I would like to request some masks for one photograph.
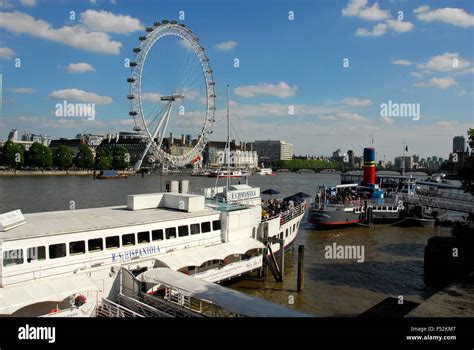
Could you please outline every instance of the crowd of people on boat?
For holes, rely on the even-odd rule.
[[[286,201],[279,199],[270,199],[262,202],[262,219],[267,220],[278,216],[282,213],[286,212],[294,208],[294,203],[292,200]]]
[[[329,204],[348,204],[346,203],[355,204],[359,203],[362,201],[370,198],[371,194],[368,192],[359,192],[350,188],[342,188],[337,191],[333,191],[327,190],[325,196],[324,191],[320,190],[317,195],[316,198],[317,203],[324,204],[322,203]]]

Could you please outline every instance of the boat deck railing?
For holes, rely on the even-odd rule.
[[[283,212],[281,212],[276,215],[271,216],[266,218],[262,218],[262,222],[270,221],[271,220],[279,217],[280,219],[280,225],[282,225],[303,214],[304,214],[305,210],[305,203],[299,203],[301,204],[297,204],[291,209],[289,209]]]
[[[205,198],[205,204],[214,208],[217,210],[226,212],[244,209],[248,209],[251,205],[239,202],[227,202],[225,198],[219,197],[215,196],[217,197],[209,198],[210,197]]]
[[[380,208],[397,207],[399,204],[399,200],[398,195],[386,198],[357,199],[355,200],[348,200],[341,202],[337,203],[333,203],[329,202],[325,203],[322,200],[320,203],[316,202],[313,202],[312,207],[315,209],[329,210],[336,211],[343,211],[348,208],[362,208],[366,206],[373,207],[382,207]]]

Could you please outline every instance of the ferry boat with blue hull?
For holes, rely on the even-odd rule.
[[[158,268],[167,268],[210,282],[220,282],[232,279],[262,268],[264,251],[269,247],[264,243],[264,237],[283,237],[285,247],[290,245],[296,238],[301,220],[304,214],[304,207],[298,206],[269,220],[262,221],[260,189],[245,185],[235,185],[223,190],[224,197],[210,195],[215,189],[206,189],[204,195],[174,192],[128,195],[126,206],[120,206],[37,213],[22,215],[20,211],[0,215],[0,245],[3,260],[0,266],[0,316],[36,316],[47,315],[51,310],[60,309],[62,315],[68,314],[71,301],[81,296],[81,300],[87,300],[74,310],[74,315],[91,316],[100,301],[117,302],[120,282],[120,270],[125,269],[134,275]],[[271,247],[276,252],[280,249],[277,244]],[[188,188],[176,185],[170,188]]]

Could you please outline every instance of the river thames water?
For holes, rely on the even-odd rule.
[[[285,258],[285,282],[276,283],[271,274],[263,280],[247,276],[229,287],[319,316],[356,316],[390,296],[395,297],[402,295],[405,300],[421,302],[436,291],[424,285],[423,276],[423,254],[427,239],[435,235],[450,236],[450,229],[445,227],[425,228],[401,228],[385,225],[376,225],[370,228],[356,227],[324,231],[314,231],[304,218],[293,250],[289,250]],[[0,177],[0,213],[20,208],[25,213],[70,209],[72,203],[76,209],[126,204],[126,196],[130,194],[159,192],[164,190],[166,180],[189,179],[191,190],[199,194],[201,188],[215,186],[215,179],[182,175],[156,176],[131,176],[125,180],[106,181],[94,180],[90,177],[72,176]],[[272,188],[281,192],[276,198],[290,195],[302,191],[314,196],[319,185],[333,186],[340,183],[340,176],[336,174],[296,173],[280,173],[276,176],[249,176],[249,184],[264,189]],[[365,246],[365,260],[361,264],[354,260],[334,260],[325,258],[325,247],[334,244]],[[296,293],[297,245],[305,245],[305,283],[303,292]]]

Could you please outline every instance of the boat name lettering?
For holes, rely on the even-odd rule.
[[[257,191],[255,190],[247,190],[243,191],[233,191],[228,193],[229,196],[228,197],[229,200],[235,200],[248,198],[252,198],[258,196]]]
[[[159,246],[152,246],[148,247],[140,248],[129,250],[124,252],[116,253],[112,253],[112,262],[121,261],[126,261],[136,257],[151,255],[160,253],[160,249]]]

